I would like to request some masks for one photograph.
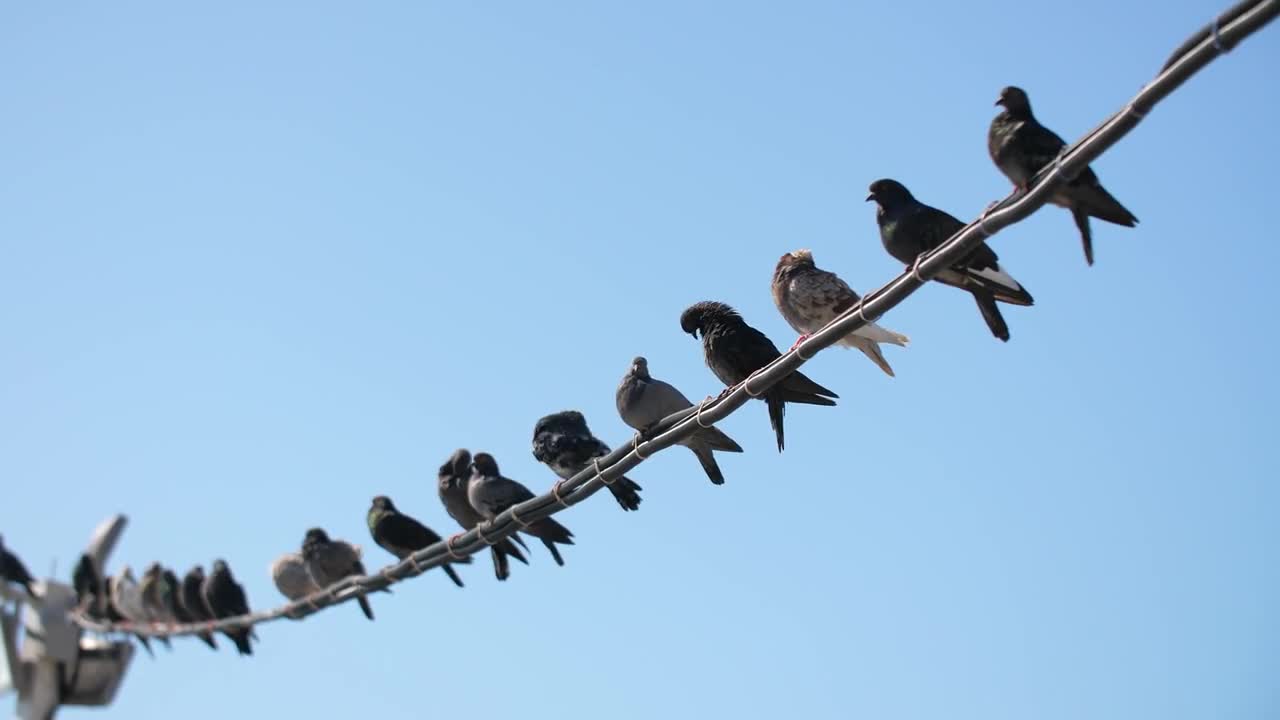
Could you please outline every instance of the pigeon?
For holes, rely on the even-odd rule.
[[[236,582],[228,565],[223,559],[218,559],[214,562],[212,570],[202,585],[201,595],[208,612],[217,620],[249,614],[250,610],[242,586]],[[222,630],[223,634],[233,641],[240,655],[253,655],[250,639],[253,630],[251,625],[241,625]]]
[[[168,568],[164,568],[161,573],[160,594],[160,600],[162,605],[177,622],[184,625],[198,622],[203,619],[189,612],[182,601],[183,585],[174,572]],[[209,647],[216,650],[217,646],[207,633],[198,633],[197,636]]]
[[[291,552],[280,555],[270,566],[270,574],[275,585],[281,594],[291,601],[296,601],[321,590],[309,573],[305,561],[300,552]]]
[[[73,571],[73,588],[77,596],[77,605],[80,611],[90,618],[96,620],[106,619],[106,602],[105,592],[102,581],[92,558],[87,554],[82,554],[79,559]]]
[[[816,267],[811,250],[801,249],[781,256],[774,272],[771,289],[775,305],[786,321],[801,335],[794,347],[857,303],[860,296],[835,274]],[[888,343],[904,347],[910,342],[907,336],[886,329],[874,323],[868,323],[840,339],[839,345],[858,349],[874,362],[883,372],[892,377],[895,373],[879,349],[879,343]]]
[[[486,521],[491,521],[506,509],[535,497],[528,488],[513,480],[502,476],[494,458],[486,453],[477,453],[473,458],[472,472],[467,488],[468,498],[471,505]],[[523,532],[540,539],[552,555],[558,565],[563,566],[564,562],[555,544],[573,545],[572,532],[552,518],[548,517],[529,523]]]
[[[358,547],[341,540],[331,540],[325,531],[319,528],[312,528],[307,531],[302,546],[302,555],[309,573],[316,584],[323,590],[349,576],[362,576],[367,573],[360,559],[362,553]],[[366,595],[358,595],[357,602],[368,619],[373,620],[374,616],[370,603]],[[384,587],[383,591],[391,592]]]
[[[465,530],[470,530],[483,521],[483,517],[471,506],[467,496],[467,486],[470,475],[471,455],[467,449],[457,449],[438,470],[438,493],[441,501],[449,515]],[[512,541],[526,547],[517,534],[500,541],[490,548],[497,580],[504,581],[509,577],[510,571],[508,558],[514,558],[527,565],[528,561]]]
[[[616,406],[622,421],[643,435],[663,418],[692,406],[691,402],[675,387],[650,375],[646,358],[639,356],[633,359],[631,366],[620,382],[616,392]],[[690,449],[697,458],[713,484],[722,485],[725,479],[713,455],[714,450],[739,453],[744,452],[740,445],[716,427],[699,428],[679,443]]]
[[[163,605],[160,597],[162,568],[159,563],[153,563],[148,566],[139,582],[139,591],[144,611],[151,624],[169,625],[176,621],[176,618],[169,617],[166,609]],[[166,636],[156,636],[168,649],[172,647],[170,639]]]
[[[379,546],[401,560],[415,552],[441,540],[441,536],[411,517],[398,511],[389,497],[380,495],[373,498],[372,504],[367,514],[367,523],[372,537]],[[463,582],[448,562],[440,566],[456,586],[464,587]],[[460,560],[454,560],[458,563],[467,564],[472,563],[470,556],[465,556]]]
[[[560,479],[568,479],[592,465],[592,461],[608,454],[611,448],[592,435],[582,414],[576,411],[564,411],[545,416],[536,422],[532,447],[534,458],[548,466]],[[607,486],[624,511],[637,510],[641,502],[639,492],[643,488],[627,477],[620,477]]]
[[[726,304],[713,301],[703,301],[688,307],[681,315],[681,329],[697,339],[700,332],[706,365],[729,389],[744,382],[754,373],[779,357],[781,353],[769,338],[745,322],[736,310]],[[828,406],[834,406],[837,395],[796,370],[763,393],[761,397],[767,404],[771,425],[775,432],[779,453],[784,449],[784,412],[786,402]]]
[[[989,153],[995,165],[1020,191],[1026,191],[1037,172],[1055,161],[1066,148],[1066,143],[1053,131],[1040,124],[1033,114],[1026,91],[1010,85],[1002,89],[995,105],[1005,108],[992,119],[987,140]],[[1074,179],[1059,186],[1048,202],[1070,210],[1081,237],[1087,264],[1092,265],[1094,261],[1089,217],[1095,217],[1106,222],[1133,228],[1139,220],[1105,189],[1092,169],[1086,166]]]
[[[35,580],[20,559],[3,546],[2,538],[0,540],[0,580],[21,585],[29,597],[36,598],[31,583]]]
[[[202,595],[205,576],[201,566],[195,564],[183,578],[179,588],[178,599],[178,606],[191,618],[190,622],[208,622],[216,619],[205,603]],[[217,650],[217,645],[211,632],[202,632],[197,635],[206,644],[213,649]]]
[[[892,257],[912,267],[922,254],[937,247],[964,227],[964,223],[942,211],[919,202],[902,184],[890,179],[880,179],[871,184],[867,200],[876,202],[878,206],[876,217],[884,247]],[[997,306],[997,301],[1029,307],[1034,303],[1032,296],[999,265],[996,253],[983,242],[961,261],[937,274],[933,280],[971,292],[991,332],[1002,341],[1009,341],[1009,330]]]
[[[141,593],[138,583],[133,576],[131,568],[126,564],[112,580],[110,591],[111,604],[122,620],[136,626],[149,624],[150,620],[143,605]],[[144,647],[149,654],[153,654],[148,638],[142,634],[134,635]]]

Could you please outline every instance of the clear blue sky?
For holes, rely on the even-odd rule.
[[[1223,2],[1058,3],[272,3],[223,2],[197,9],[163,2],[10,4],[0,11],[0,533],[36,572],[66,575],[95,523],[116,510],[132,518],[113,565],[229,560],[258,608],[278,603],[266,566],[316,524],[363,544],[374,567],[389,559],[368,540],[363,518],[371,496],[384,493],[440,531],[453,529],[435,498],[434,468],[457,446],[493,452],[506,473],[541,491],[553,480],[529,451],[533,422],[543,413],[577,407],[609,443],[631,437],[613,411],[613,389],[634,354],[695,399],[720,389],[677,317],[694,300],[727,300],[784,348],[795,338],[767,293],[777,256],[802,246],[862,291],[901,269],[881,249],[865,187],[879,176],[899,178],[923,200],[968,218],[1009,189],[986,155],[984,136],[1001,85],[1023,85],[1044,122],[1071,140],[1122,105]],[[993,340],[969,298],[944,286],[926,288],[882,323],[913,337],[910,349],[887,348],[895,380],[852,351],[825,352],[805,372],[842,395],[838,408],[795,407],[788,415],[788,451],[776,453],[763,406],[753,403],[722,424],[749,452],[721,459],[729,483],[713,488],[684,449],[664,453],[633,473],[645,489],[642,511],[625,515],[604,495],[562,517],[578,538],[559,569],[540,548],[500,586],[485,560],[465,570],[465,591],[434,574],[375,598],[376,623],[345,606],[304,622],[267,625],[252,660],[187,642],[154,661],[139,656],[110,718],[366,717],[1042,719],[1273,718],[1280,714],[1280,556],[1274,272],[1280,30],[1271,27],[1196,78],[1093,167],[1143,223],[1134,231],[1095,222],[1097,266],[1086,268],[1069,214],[1049,208],[993,242],[1038,305],[1006,310],[1013,341]]]

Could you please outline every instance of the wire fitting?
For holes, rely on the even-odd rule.
[[[1230,49],[1222,41],[1220,33],[1219,19],[1216,15],[1211,25],[1211,32],[1212,46],[1222,54],[1230,53]]]
[[[632,443],[634,452],[641,461],[646,460],[652,456],[643,454],[640,450],[641,438],[641,433],[637,432],[633,437]]]
[[[552,493],[553,497],[558,504],[567,509],[572,506],[564,500],[560,495],[560,490],[561,486],[564,481],[557,481],[552,488]]]
[[[704,429],[709,429],[713,426],[702,423],[701,418],[701,414],[708,403],[714,400],[708,395],[703,401],[699,403],[697,411],[695,414],[695,424]]]
[[[445,542],[447,554],[452,558],[456,560],[461,561],[463,557],[456,554],[452,544],[461,534],[456,534],[449,537]]]
[[[530,527],[528,523],[525,522],[517,515],[514,505],[510,509],[512,519],[521,529],[526,530]]]
[[[598,465],[599,458],[592,458],[592,465],[596,473],[596,478],[600,479],[605,486],[610,486],[617,481],[617,479],[609,480],[604,479],[601,471]]]
[[[760,371],[758,370],[751,374],[747,379],[743,381],[742,386],[747,395],[753,398],[758,398],[764,393],[753,393],[750,387],[749,383]]]

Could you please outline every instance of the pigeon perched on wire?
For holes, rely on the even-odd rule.
[[[235,579],[225,560],[217,558],[201,589],[201,595],[208,612],[217,620],[250,614],[249,608],[243,588]],[[233,641],[240,655],[252,655],[252,648],[250,639],[253,634],[252,625],[238,625],[222,630],[223,634]]]
[[[77,607],[89,618],[100,621],[106,619],[106,594],[103,582],[92,558],[87,554],[82,553],[73,571],[72,584],[77,597]]]
[[[1043,125],[1034,117],[1027,94],[1021,88],[1010,86],[1002,89],[995,105],[1005,108],[991,121],[987,141],[989,153],[995,165],[1020,191],[1026,191],[1037,172],[1058,160],[1067,147],[1061,137]],[[1092,169],[1087,166],[1072,179],[1058,186],[1049,201],[1070,211],[1080,233],[1087,264],[1093,265],[1094,259],[1089,218],[1094,217],[1120,226],[1134,227],[1139,220],[1105,189]]]
[[[115,611],[122,620],[134,626],[145,626],[150,624],[150,618],[144,607],[140,588],[132,573],[130,566],[126,565],[111,579],[110,588],[110,602]],[[137,633],[135,636],[149,654],[154,655],[148,637]]]
[[[309,573],[317,585],[323,590],[349,576],[364,576],[366,572],[361,560],[361,552],[359,547],[342,540],[332,540],[322,528],[311,528],[306,533],[302,546],[301,553]],[[374,615],[367,596],[362,594],[357,597],[357,602],[367,618],[373,621]],[[386,587],[382,592],[391,592]]]
[[[801,335],[794,347],[860,301],[859,295],[834,273],[817,268],[811,251],[802,249],[782,255],[776,267],[771,286],[772,295],[776,306],[786,321]],[[890,377],[895,373],[878,347],[881,342],[905,347],[909,342],[909,337],[884,328],[873,322],[868,323],[843,337],[837,344],[846,347],[859,349]]]
[[[105,576],[102,581],[104,596],[104,608],[103,617],[107,622],[118,625],[128,621],[115,603],[117,580],[118,576]],[[134,636],[144,648],[150,657],[155,657],[149,642],[145,636],[138,635]]]
[[[471,529],[485,519],[471,505],[467,495],[467,487],[471,472],[471,453],[465,449],[457,449],[439,469],[437,486],[439,497],[447,512],[465,531]],[[527,565],[528,561],[512,541],[527,549],[518,535],[512,535],[491,546],[490,550],[494,565],[495,575],[500,582],[506,580],[510,574],[509,557]]]
[[[412,517],[399,511],[388,496],[375,496],[367,515],[367,524],[375,543],[402,561],[415,552],[423,549],[441,540],[441,536]],[[457,587],[464,587],[464,583],[449,563],[443,563],[441,567]],[[470,556],[463,556],[453,562],[469,565],[472,561]]]
[[[470,504],[484,520],[490,521],[507,509],[535,497],[529,489],[516,481],[502,476],[495,459],[487,453],[476,453],[472,463],[472,474],[468,483],[468,496]],[[564,562],[555,544],[574,545],[572,532],[552,518],[548,517],[528,523],[523,532],[541,540],[552,555],[557,564],[563,566]]]
[[[551,414],[540,418],[535,425],[532,446],[534,458],[549,467],[560,479],[567,479],[592,466],[594,460],[606,456],[611,449],[592,434],[581,412],[569,410]],[[624,511],[637,510],[642,500],[639,494],[642,487],[627,477],[619,477],[607,486]]]
[[[169,615],[181,624],[190,624],[198,622],[203,618],[194,615],[188,611],[182,600],[183,587],[182,582],[170,568],[162,568],[159,594],[161,605],[166,608]],[[200,633],[196,636],[212,649],[217,649],[216,645],[207,633]]]
[[[270,572],[273,582],[282,595],[291,601],[296,601],[320,591],[320,587],[316,583],[307,568],[306,562],[300,552],[289,552],[281,555],[270,565]]]
[[[915,266],[923,254],[936,248],[966,225],[945,212],[919,202],[901,183],[891,179],[880,179],[871,184],[867,201],[875,201],[878,206],[876,217],[883,245],[890,255],[910,268]],[[997,254],[984,242],[957,263],[934,276],[934,280],[966,291],[972,294],[991,332],[1002,341],[1009,341],[1009,331],[996,302],[1025,306],[1034,305],[1033,297],[999,265]]]
[[[722,396],[734,387],[744,382],[756,372],[781,356],[780,351],[768,337],[745,322],[738,312],[726,304],[713,301],[703,301],[690,306],[681,314],[681,329],[697,339],[700,333],[706,365],[727,387]],[[837,395],[796,370],[759,395],[767,404],[771,426],[775,432],[779,453],[784,449],[784,419],[785,403],[834,406]]]
[[[4,546],[2,537],[0,540],[0,580],[17,584],[23,587],[29,597],[36,598],[32,586],[34,579],[21,560]]]
[[[143,607],[149,622],[153,625],[171,625],[176,621],[176,617],[170,616],[167,609],[163,605],[160,597],[162,577],[162,569],[159,563],[152,563],[145,570],[139,582],[139,591]],[[156,638],[168,648],[173,647],[168,637],[161,635]]]
[[[201,566],[195,565],[184,576],[179,586],[178,597],[178,605],[185,614],[191,618],[190,622],[208,622],[216,619],[212,614],[203,599],[202,590],[205,579],[204,571]],[[211,632],[202,632],[196,635],[207,645],[216,651],[217,645]]]
[[[646,358],[639,356],[634,358],[628,371],[621,380],[616,392],[616,406],[622,421],[645,436],[662,418],[691,407],[692,403],[675,387],[650,375]],[[681,440],[680,444],[690,449],[697,458],[713,484],[722,485],[726,480],[713,455],[714,450],[739,453],[743,452],[743,448],[717,427],[700,427],[691,435]]]

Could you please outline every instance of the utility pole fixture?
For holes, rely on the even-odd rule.
[[[4,647],[3,666],[0,671],[0,695],[12,688],[18,692],[16,717],[22,720],[52,720],[61,705],[102,706],[110,704],[123,679],[134,653],[132,641],[113,641],[85,635],[68,617],[79,601],[72,586],[51,579],[33,582],[34,599],[0,584],[0,601],[16,603],[12,613],[0,605],[0,631]],[[113,515],[99,524],[84,552],[93,564],[98,577],[104,578],[102,571],[127,522],[124,515]],[[18,640],[19,612],[21,612],[22,640]]]

